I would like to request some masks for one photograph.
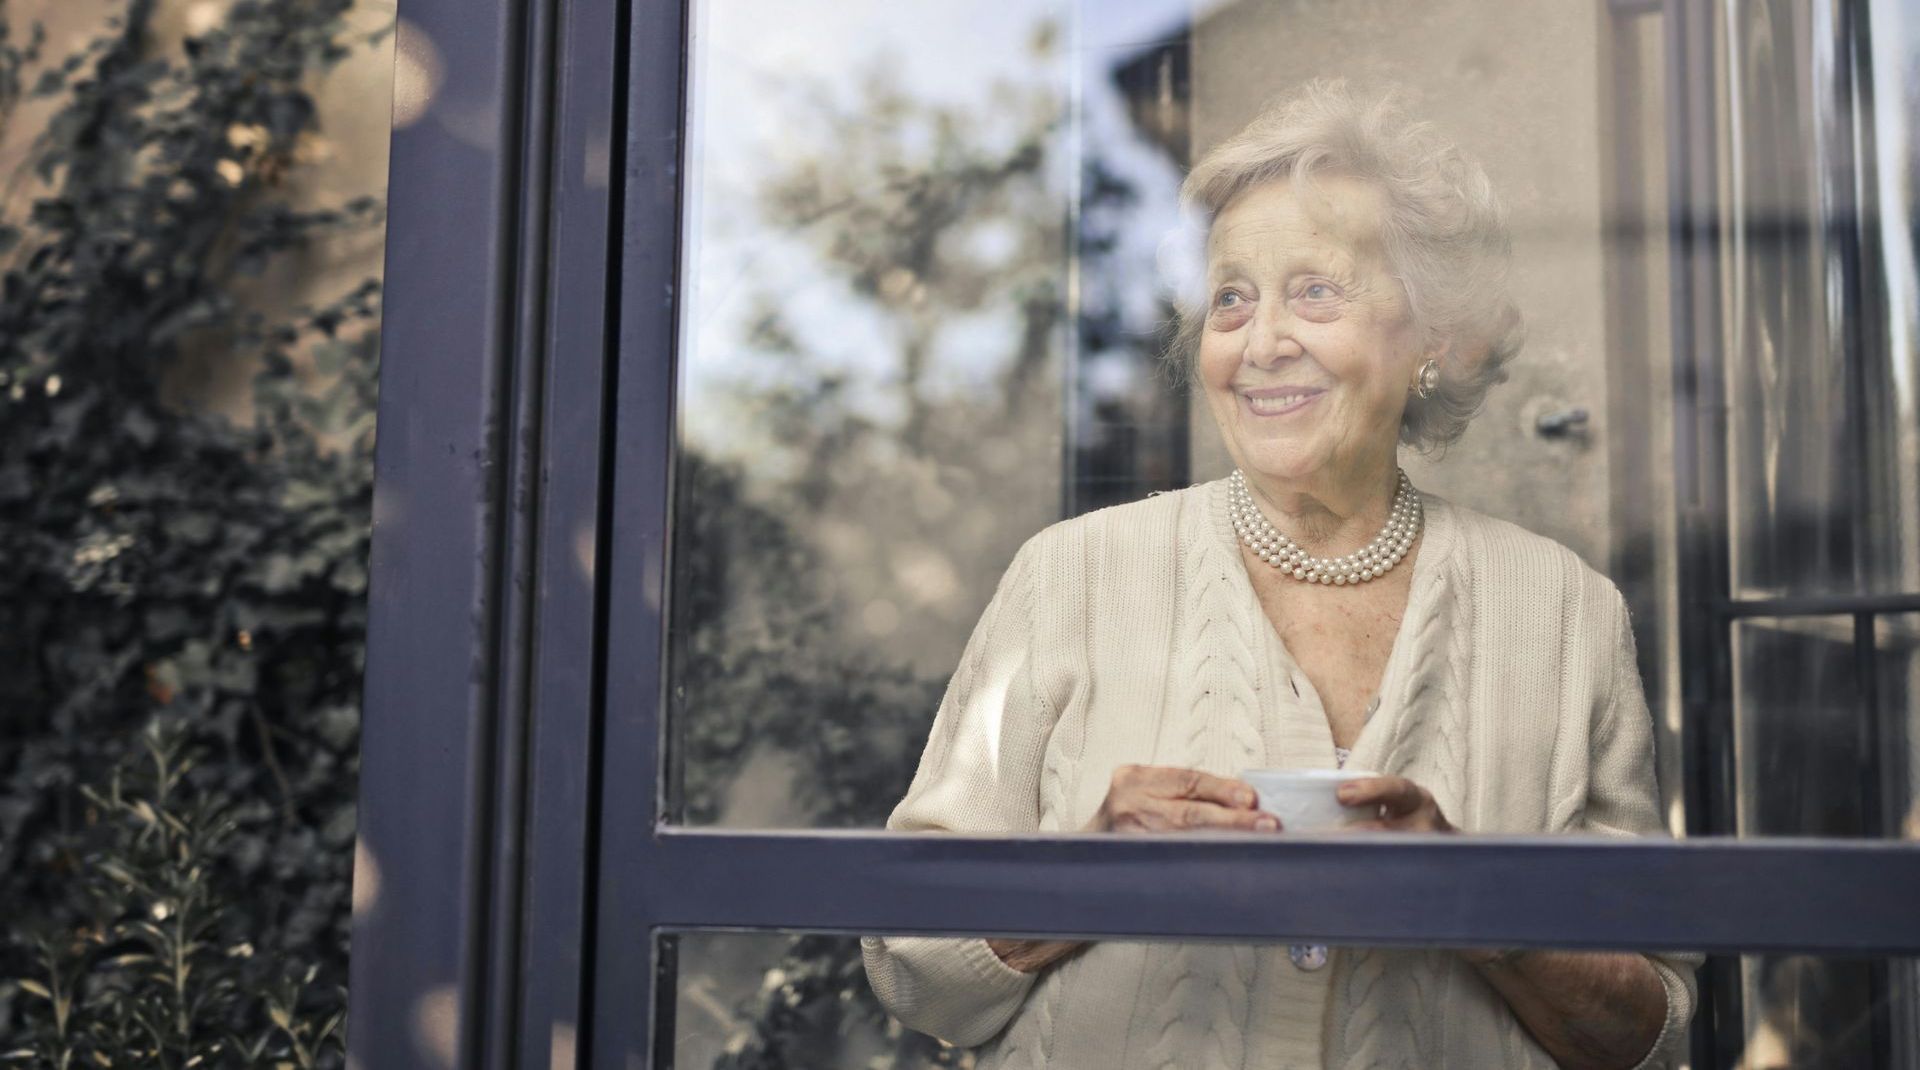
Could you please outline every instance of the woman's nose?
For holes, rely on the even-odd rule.
[[[1298,320],[1283,302],[1266,302],[1257,310],[1253,320],[1249,325],[1243,362],[1264,368],[1300,356],[1304,351],[1294,334]]]

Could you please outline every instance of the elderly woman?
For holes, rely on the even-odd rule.
[[[1623,601],[1611,584],[1556,543],[1416,491],[1396,462],[1401,445],[1427,449],[1454,440],[1519,347],[1519,322],[1506,290],[1508,243],[1502,213],[1480,166],[1386,102],[1358,100],[1338,84],[1314,84],[1208,153],[1185,182],[1182,199],[1207,223],[1204,294],[1188,301],[1180,350],[1238,470],[1224,479],[1060,523],[1035,536],[1016,557],[972,637],[939,711],[914,782],[888,824],[896,830],[983,833],[1282,830],[1235,774],[1252,767],[1363,768],[1386,774],[1342,787],[1343,801],[1377,808],[1379,830],[1642,834],[1659,829],[1650,726]],[[1681,1053],[1695,993],[1687,960],[1627,953],[1409,951],[935,938],[868,938],[864,952],[873,989],[902,1022],[960,1045],[985,1045],[981,1067],[1583,1067],[1666,1066]]]

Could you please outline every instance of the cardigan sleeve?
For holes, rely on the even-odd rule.
[[[1016,557],[974,631],[943,698],[911,786],[888,820],[889,830],[918,833],[947,832],[986,835],[1036,832],[1043,752],[1056,715],[1033,685],[1030,660],[1036,543],[1030,542]],[[904,1025],[963,1047],[992,1040],[1015,1015],[1036,977],[1006,966],[981,938],[889,936],[863,938],[863,956],[870,984],[883,1005]]]
[[[1610,835],[1642,836],[1667,834],[1660,813],[1651,717],[1645,700],[1627,606],[1617,590],[1609,589],[1612,672],[1607,695],[1596,711],[1590,746],[1590,775],[1583,824],[1587,831]],[[1667,1014],[1661,1033],[1636,1070],[1659,1070],[1682,1065],[1687,1057],[1688,1029],[1697,999],[1696,971],[1703,957],[1685,952],[1647,955],[1666,992]]]

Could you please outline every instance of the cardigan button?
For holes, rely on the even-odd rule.
[[[1291,962],[1299,969],[1310,972],[1318,970],[1325,966],[1329,959],[1329,948],[1324,945],[1291,945],[1288,952]]]

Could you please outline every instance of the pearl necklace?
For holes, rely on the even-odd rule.
[[[1331,559],[1309,556],[1298,544],[1275,528],[1258,509],[1243,473],[1236,469],[1229,478],[1229,510],[1233,525],[1241,540],[1261,559],[1295,580],[1326,585],[1356,585],[1383,576],[1403,559],[1423,526],[1423,506],[1404,471],[1398,473],[1397,486],[1387,524],[1366,546],[1351,554]]]

